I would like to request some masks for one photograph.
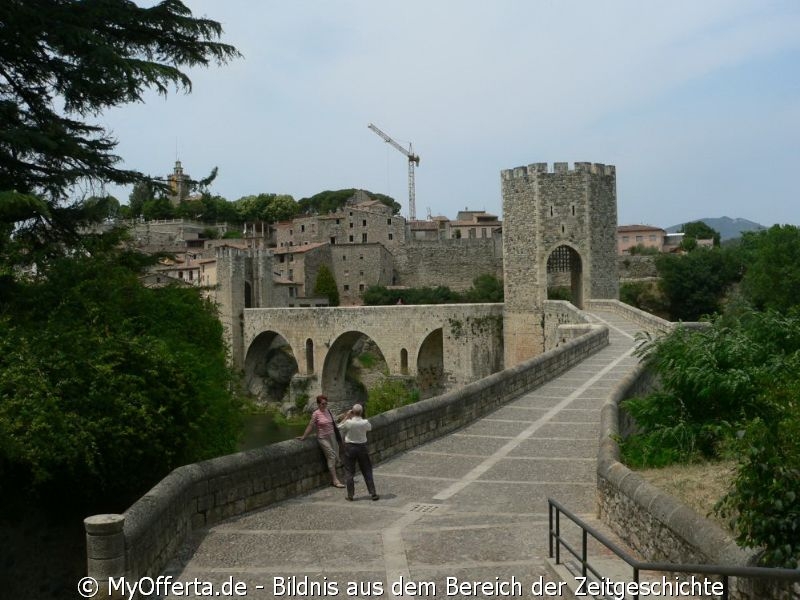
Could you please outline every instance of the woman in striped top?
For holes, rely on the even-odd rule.
[[[323,395],[319,395],[316,399],[318,407],[312,414],[311,419],[303,435],[296,438],[299,440],[303,440],[308,436],[312,429],[316,428],[316,434],[318,443],[326,459],[328,468],[331,474],[332,480],[331,485],[338,488],[342,488],[346,487],[337,478],[336,467],[338,448],[338,444],[334,430],[334,418],[328,407],[328,401],[327,397]]]

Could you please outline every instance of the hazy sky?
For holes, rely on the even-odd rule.
[[[194,14],[220,20],[225,30],[223,40],[236,46],[245,57],[224,66],[189,72],[194,84],[191,95],[150,96],[146,102],[109,111],[101,118],[119,140],[118,152],[128,166],[157,176],[170,173],[177,154],[189,174],[200,179],[219,166],[212,191],[230,200],[262,192],[291,194],[297,199],[328,189],[361,188],[394,196],[407,216],[407,159],[366,127],[371,122],[422,157],[416,180],[416,217],[443,214],[451,218],[463,207],[501,214],[500,170],[537,162],[598,162],[617,165],[618,223],[645,223],[664,227],[703,217],[743,217],[763,224],[800,222],[800,1],[728,0],[571,2],[563,0],[353,1],[187,0]],[[124,201],[130,190],[112,189]]]

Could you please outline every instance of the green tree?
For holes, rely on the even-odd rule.
[[[299,209],[298,205],[290,195],[276,195],[271,200],[263,212],[263,220],[271,223],[275,223],[292,219],[298,214]]]
[[[705,315],[711,315],[720,312],[725,294],[733,283],[740,279],[741,267],[740,257],[734,250],[725,248],[699,248],[694,251],[683,255],[663,254],[656,257],[655,264],[660,277],[659,286],[668,307],[671,318],[675,320],[695,321]]]
[[[338,306],[340,301],[337,285],[333,274],[326,265],[321,265],[318,271],[313,293],[317,297],[327,297],[331,306]]]
[[[790,225],[775,225],[767,230],[754,232],[743,232],[741,247],[745,257],[746,267],[742,282],[742,290],[745,297],[758,309],[773,309],[785,311],[800,303],[800,228]]]
[[[234,47],[216,41],[223,32],[219,23],[205,18],[196,18],[180,0],[164,0],[147,9],[125,0],[94,2],[71,0],[30,0],[1,3],[2,40],[0,44],[0,165],[0,192],[5,202],[14,198],[16,227],[33,231],[25,240],[51,238],[55,246],[73,245],[78,241],[74,233],[89,216],[80,200],[64,207],[61,202],[78,182],[127,184],[145,180],[143,173],[118,167],[120,159],[114,152],[117,142],[102,125],[87,119],[111,107],[143,100],[148,89],[166,95],[170,88],[191,90],[191,81],[182,69],[224,63],[239,55]],[[46,201],[43,207],[36,197]]]
[[[232,373],[227,369],[221,325],[212,306],[193,288],[146,289],[139,281],[136,270],[142,259],[136,255],[115,253],[64,258],[53,261],[46,278],[16,282],[0,300],[0,474],[4,490],[16,485],[46,500],[55,490],[71,490],[69,494],[57,493],[58,502],[72,502],[85,507],[104,501],[122,507],[176,466],[233,451],[239,427],[239,407],[232,393]]]
[[[135,182],[129,197],[128,204],[131,218],[136,218],[142,215],[145,203],[156,198],[156,195],[152,183],[146,180]]]
[[[343,207],[347,201],[359,190],[351,188],[334,191],[326,190],[308,198],[304,198],[298,201],[298,211],[304,214],[323,214],[335,211]],[[393,214],[398,214],[401,208],[399,204],[390,197],[385,195],[362,190],[371,199],[379,201],[392,209]]]
[[[720,233],[715,230],[702,221],[696,221],[684,224],[679,231],[684,232],[684,238],[681,244],[682,248],[687,251],[692,250],[697,247],[697,240],[704,239],[713,239],[713,246],[720,246]]]
[[[717,317],[708,329],[692,330],[682,327],[644,347],[640,352],[648,368],[657,375],[662,388],[646,397],[624,401],[623,406],[636,421],[639,433],[626,442],[626,456],[634,463],[656,465],[702,457],[715,457],[720,449],[719,444],[758,417],[770,422],[783,410],[789,395],[771,392],[787,382],[800,383],[800,314],[785,316],[775,312],[762,313],[749,311],[739,316]]]
[[[463,294],[465,301],[474,303],[487,302],[503,302],[504,296],[504,292],[503,281],[490,274],[484,274],[474,278],[472,288]]]
[[[143,205],[141,215],[145,220],[171,219],[176,216],[176,209],[168,199],[163,196],[146,201]]]

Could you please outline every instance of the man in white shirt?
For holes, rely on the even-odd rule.
[[[357,462],[362,474],[371,497],[374,501],[380,499],[375,490],[372,466],[367,447],[367,432],[371,430],[371,425],[369,421],[362,418],[364,408],[359,404],[355,404],[345,415],[339,426],[340,431],[344,434],[345,444],[344,460],[347,494],[346,499],[352,502],[354,493],[354,482],[355,466]]]

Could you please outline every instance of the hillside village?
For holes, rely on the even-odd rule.
[[[205,288],[212,297],[217,283],[217,257],[220,252],[244,253],[267,252],[271,258],[273,293],[270,297],[273,307],[325,306],[328,298],[315,297],[313,291],[320,266],[326,265],[334,275],[342,305],[360,305],[363,292],[371,286],[400,287],[447,286],[456,291],[465,291],[476,277],[485,273],[502,279],[502,220],[486,211],[464,209],[452,220],[445,216],[433,216],[426,220],[410,221],[359,189],[339,210],[325,214],[305,215],[276,224],[250,223],[235,228],[227,223],[212,224],[183,219],[131,222],[131,235],[134,245],[146,253],[168,253],[171,258],[161,260],[143,279],[148,286],[175,284]],[[617,247],[621,280],[655,276],[651,260],[630,260],[637,251],[680,252],[683,234],[648,225],[622,225],[617,228]],[[713,240],[703,239],[697,245],[712,246]]]

